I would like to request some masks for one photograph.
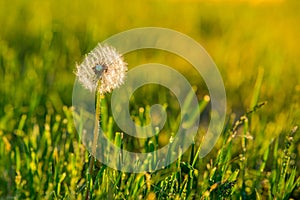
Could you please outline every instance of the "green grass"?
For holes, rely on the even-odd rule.
[[[90,183],[92,199],[273,199],[300,199],[299,157],[300,145],[299,138],[300,112],[300,64],[299,59],[300,47],[298,22],[300,18],[298,1],[288,0],[281,3],[252,4],[246,3],[221,3],[190,1],[182,3],[178,1],[136,1],[128,7],[126,3],[113,1],[109,2],[100,2],[88,1],[80,3],[71,1],[56,1],[48,2],[14,0],[0,2],[0,172],[0,199],[85,199],[87,183]],[[224,80],[228,102],[226,124],[217,144],[207,156],[200,159],[197,155],[201,146],[201,139],[206,129],[206,121],[209,117],[209,104],[204,103],[201,116],[203,120],[194,144],[175,163],[159,171],[138,174],[118,172],[96,161],[93,167],[93,174],[89,174],[89,154],[80,140],[79,133],[74,128],[71,103],[75,64],[99,42],[114,34],[131,28],[144,26],[157,26],[171,28],[187,34],[203,45],[218,66]],[[156,96],[157,86],[149,85],[136,91],[130,101],[131,114],[137,123],[144,124],[149,122],[148,107],[155,103],[163,104],[168,114],[166,125],[161,133],[155,137],[143,140],[138,140],[123,134],[112,118],[110,108],[110,95],[106,95],[103,105],[106,111],[102,113],[103,127],[109,138],[124,149],[148,152],[167,144],[178,127],[178,118],[179,110],[177,101],[166,88],[159,88],[160,94]],[[130,69],[142,63],[157,62],[172,66],[183,74],[196,87],[199,100],[203,103],[204,96],[209,94],[201,78],[186,61],[172,54],[154,50],[141,50],[124,55]]]

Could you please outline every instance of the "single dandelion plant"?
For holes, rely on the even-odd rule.
[[[124,61],[122,55],[118,53],[116,49],[110,46],[106,45],[103,46],[100,44],[88,54],[80,65],[77,65],[76,70],[76,75],[81,83],[84,87],[92,92],[98,89],[101,94],[109,92],[123,84],[125,76],[125,72],[127,71],[127,65]],[[97,87],[99,83],[99,89]]]
[[[104,94],[109,92],[123,84],[125,76],[125,72],[127,71],[127,65],[124,61],[122,56],[118,53],[116,49],[110,46],[104,45],[104,47],[100,44],[88,54],[80,65],[77,65],[76,70],[76,75],[80,83],[87,89],[92,92],[96,92],[96,105],[95,120],[94,135],[92,143],[91,155],[89,165],[89,177],[87,187],[86,199],[90,199],[90,188],[91,176],[93,173],[94,157],[96,152],[99,132],[100,131],[101,111],[101,99],[104,98]]]

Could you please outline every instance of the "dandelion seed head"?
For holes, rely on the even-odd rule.
[[[99,89],[102,94],[109,92],[123,84],[125,77],[125,73],[127,70],[127,65],[124,61],[122,55],[118,53],[116,49],[112,47],[107,45],[103,46],[100,44],[88,54],[80,65],[77,65],[76,70],[76,75],[81,83],[84,87],[92,92],[96,90],[98,81],[100,81],[100,89]]]

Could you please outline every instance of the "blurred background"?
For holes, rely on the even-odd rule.
[[[100,42],[112,35],[133,28],[151,26],[170,28],[188,35],[200,43],[207,51],[218,66],[224,80],[228,97],[228,106],[238,111],[246,109],[250,102],[249,97],[259,70],[264,69],[264,78],[261,90],[261,100],[269,100],[268,113],[279,113],[285,110],[290,111],[292,102],[299,100],[299,84],[300,26],[299,1],[294,0],[216,1],[188,0],[184,1],[170,0],[162,2],[153,0],[149,1],[135,1],[129,2],[111,1],[107,2],[101,1],[53,1],[49,2],[12,0],[0,2],[0,75],[1,79],[0,92],[1,115],[7,112],[21,113],[26,112],[44,116],[48,102],[53,105],[56,111],[60,112],[62,105],[71,105],[71,98],[72,88],[75,77],[74,72],[75,64],[81,62],[85,54],[91,50]],[[184,62],[178,64],[178,58],[175,63],[167,56],[157,57],[157,52],[153,51],[145,55],[138,52],[125,58],[131,68],[141,63],[158,61],[166,64],[178,66],[183,70],[189,69]],[[7,119],[11,125],[5,125],[7,129],[12,129],[17,120],[13,119]],[[187,77],[192,83],[194,77]]]

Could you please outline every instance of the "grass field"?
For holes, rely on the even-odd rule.
[[[155,0],[143,1],[96,1],[88,0],[84,2],[67,0],[63,1],[12,0],[0,2],[0,187],[0,199],[85,199],[89,184],[91,199],[291,199],[300,199],[299,157],[300,143],[299,129],[300,121],[300,45],[300,11],[300,2],[296,0],[240,1],[212,1],[190,0],[185,1],[169,0],[164,2]],[[217,65],[223,78],[227,95],[227,112],[224,130],[214,148],[206,157],[199,159],[197,155],[202,135],[205,130],[205,122],[201,125],[194,144],[173,164],[162,170],[146,173],[126,173],[112,169],[98,162],[93,165],[93,174],[88,171],[90,155],[82,143],[74,126],[72,112],[72,93],[75,76],[74,72],[76,64],[81,62],[85,55],[99,43],[112,35],[129,29],[147,26],[155,26],[173,29],[192,37],[205,48]],[[155,139],[137,140],[120,136],[120,130],[110,118],[111,113],[109,109],[110,95],[106,95],[103,107],[107,108],[107,112],[102,113],[104,130],[117,145],[147,152],[167,144],[177,126],[176,122],[178,111],[176,101],[165,88],[160,88],[160,92],[157,96],[157,86],[150,85],[137,91],[130,102],[132,116],[139,124],[146,124],[150,118],[144,113],[154,102],[168,105],[167,127]],[[197,96],[201,102],[209,93],[200,76],[195,75],[191,66],[184,60],[166,52],[151,50],[142,50],[123,55],[130,69],[142,63],[157,62],[172,66],[184,75],[197,89]],[[202,113],[203,119],[209,118],[209,103]]]

